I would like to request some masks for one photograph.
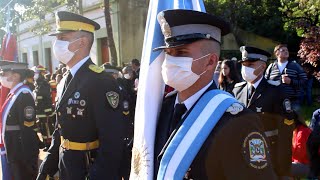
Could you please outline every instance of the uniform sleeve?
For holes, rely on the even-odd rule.
[[[37,114],[41,113],[50,114],[51,114],[52,110],[52,104],[51,91],[50,86],[49,84],[44,82],[45,83],[40,84],[36,92],[37,110],[38,111]]]
[[[314,111],[310,121],[310,125],[309,126],[312,130],[315,129],[316,126],[319,126],[319,119],[320,113],[320,109],[318,109]]]
[[[120,164],[124,148],[125,124],[120,106],[120,95],[116,81],[106,78],[105,82],[101,82],[100,84],[104,83],[96,92],[92,103],[95,105],[92,108],[94,118],[98,132],[98,136],[100,144],[98,150],[97,156],[90,170],[90,179],[96,179],[96,177],[107,177],[111,179],[116,179],[120,178]]]
[[[40,140],[35,131],[35,103],[32,95],[27,91],[23,92],[22,91],[18,98],[20,99],[17,102],[17,106],[19,110],[18,115],[19,122],[21,129],[21,137],[22,147],[24,152],[24,156],[26,160],[30,160],[34,158],[37,158],[39,153],[39,146]]]
[[[53,133],[50,147],[47,152],[46,156],[42,162],[39,168],[39,174],[37,180],[44,180],[46,179],[47,175],[53,177],[54,175],[58,170],[59,156],[60,138],[60,134],[58,129],[56,129]]]
[[[222,174],[218,177],[224,177],[229,180],[238,179],[250,179],[269,180],[276,179],[271,163],[269,145],[263,132],[262,124],[256,115],[252,111],[248,111],[228,120],[219,131],[216,138],[218,142],[210,147],[210,153],[207,159],[211,159],[211,161],[207,161],[206,166],[208,177],[208,179],[214,179],[217,173]],[[218,167],[219,171],[212,171],[212,169],[217,160],[219,162]]]
[[[319,176],[320,172],[320,158],[319,154],[320,140],[320,126],[316,126],[311,133],[308,139],[307,144],[307,148],[310,161],[310,170],[312,175],[315,176]]]
[[[287,97],[281,90],[281,89],[277,87],[275,93],[279,95],[279,99],[273,103],[274,120],[277,124],[278,136],[276,136],[276,142],[272,142],[272,143],[276,143],[275,148],[276,146],[276,155],[274,163],[274,166],[277,174],[280,175],[284,176],[286,175],[290,175],[291,164],[292,160],[292,143],[293,131],[295,127],[294,119],[295,117],[294,111],[293,113],[290,100]]]
[[[21,145],[21,154],[23,158],[22,161],[26,162],[30,165],[26,167],[25,166],[26,171],[32,172],[36,172],[37,170],[37,163],[39,151],[39,142],[40,142],[39,138],[34,130],[35,120],[35,109],[34,100],[32,96],[29,92],[30,91],[24,91],[19,94],[19,95],[15,103],[17,103],[17,117],[19,120],[20,129]]]
[[[35,116],[36,118],[35,111],[35,103],[33,98],[31,94],[30,95],[28,91],[24,92],[21,92],[21,93],[18,98],[20,99],[17,101],[18,109],[20,110],[18,113],[19,122],[21,127],[23,127],[23,129],[31,129],[34,127],[35,123]]]

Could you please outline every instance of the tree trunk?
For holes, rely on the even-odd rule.
[[[106,24],[107,36],[108,44],[110,52],[111,58],[111,64],[115,66],[117,66],[117,53],[114,41],[112,28],[111,21],[110,7],[109,0],[104,0],[104,11]]]
[[[79,14],[82,15],[83,15],[83,9],[82,0],[79,0],[78,4],[79,10]]]

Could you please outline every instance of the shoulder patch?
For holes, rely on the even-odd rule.
[[[110,91],[106,93],[106,97],[108,102],[111,106],[111,107],[115,109],[116,108],[118,107],[119,101],[119,94],[113,91]]]
[[[89,69],[93,71],[93,72],[100,73],[104,71],[104,69],[103,68],[93,64],[90,64],[89,67]]]
[[[24,115],[26,119],[32,119],[35,113],[35,111],[33,107],[32,106],[29,106],[25,107],[24,111]]]
[[[280,80],[276,81],[272,80],[268,80],[267,82],[272,85],[277,86],[279,86],[281,84]]]
[[[239,87],[244,85],[248,82],[243,81],[245,82],[242,82],[236,83],[234,87]]]
[[[293,111],[291,105],[291,101],[289,99],[285,99],[283,102],[283,107],[286,111],[287,113],[291,113]]]
[[[225,111],[228,112],[233,115],[235,115],[242,111],[243,111],[243,105],[239,103],[234,103]]]
[[[176,90],[174,90],[170,92],[164,97],[166,98],[170,97],[178,93],[178,91]]]
[[[247,135],[243,142],[242,147],[243,151],[242,152],[246,161],[250,167],[257,169],[263,169],[268,166],[268,161],[267,156],[269,156],[269,151],[268,146],[265,139],[260,132],[252,132],[251,133]]]

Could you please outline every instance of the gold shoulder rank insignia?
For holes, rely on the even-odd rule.
[[[30,122],[26,121],[24,121],[24,126],[29,127],[33,126],[35,123],[34,121]]]
[[[291,125],[294,123],[294,119],[290,120],[288,119],[284,119],[284,122],[285,124],[290,126]]]
[[[93,64],[91,64],[90,66],[89,64],[89,69],[93,71],[93,72],[100,73],[104,71],[104,69],[103,68]]]
[[[113,91],[108,92],[106,93],[106,97],[108,101],[112,108],[117,108],[119,103],[119,94]]]

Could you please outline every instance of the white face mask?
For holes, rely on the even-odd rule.
[[[3,86],[10,89],[13,88],[13,81],[8,81],[8,77],[2,76],[0,76],[1,81],[0,79],[2,86]]]
[[[250,83],[254,81],[258,76],[260,74],[256,75],[254,73],[254,72],[256,69],[245,66],[242,66],[241,73],[244,80]],[[261,65],[257,68],[258,69],[259,69]]]
[[[193,58],[187,57],[176,57],[165,54],[165,59],[162,65],[162,76],[165,83],[166,84],[174,88],[178,91],[180,92],[184,90],[185,90],[191,86],[199,79],[201,75],[205,73],[206,71],[202,72],[200,75],[196,74],[191,70],[193,60],[194,61],[196,61],[201,59],[210,55],[210,54],[201,57],[194,60]]]
[[[124,74],[124,78],[126,79],[130,79],[130,75],[127,73],[128,74]]]
[[[37,80],[39,77],[39,73],[35,73],[34,76],[34,80]]]
[[[69,45],[76,41],[80,39],[80,38],[77,39],[71,42],[67,41],[58,40],[58,39],[54,42],[53,49],[54,54],[57,59],[63,63],[66,64],[68,63],[79,49],[75,50],[77,51],[71,52],[69,49]]]

